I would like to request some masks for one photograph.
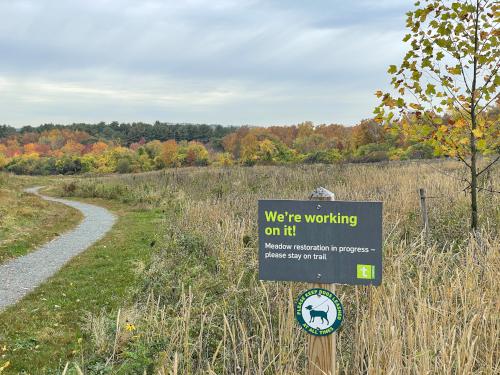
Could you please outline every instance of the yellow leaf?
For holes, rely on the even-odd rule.
[[[458,128],[461,128],[466,125],[466,122],[462,119],[460,118],[455,121],[454,126]]]
[[[464,144],[464,145],[469,143],[469,138],[465,137],[463,138],[459,141],[459,144]]]
[[[483,132],[479,129],[477,128],[473,130],[472,131],[472,132],[476,138],[481,138],[483,136]]]
[[[439,127],[439,131],[443,132],[444,133],[449,129],[444,125],[442,125]]]

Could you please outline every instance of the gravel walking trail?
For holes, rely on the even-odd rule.
[[[70,206],[82,212],[84,216],[83,221],[73,230],[65,233],[30,253],[12,260],[0,265],[0,311],[17,302],[54,274],[67,262],[72,258],[85,250],[101,238],[110,230],[116,220],[115,216],[104,208],[89,204],[45,196],[38,193],[39,187],[33,187],[24,191],[35,194],[46,200],[57,202]]]

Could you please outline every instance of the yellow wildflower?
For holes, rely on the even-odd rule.
[[[10,366],[10,361],[8,361],[0,367],[0,373],[1,373],[7,368]]]

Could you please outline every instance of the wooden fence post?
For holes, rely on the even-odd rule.
[[[319,336],[309,335],[308,344],[308,375],[336,375],[336,334],[335,332],[327,336]],[[309,198],[310,200],[319,201],[331,201],[335,200],[335,195],[326,189],[319,187],[313,191]],[[322,288],[335,293],[335,284],[321,284],[321,274],[318,274],[318,283],[309,284],[309,288]]]
[[[425,189],[421,188],[419,190],[420,200],[420,204],[422,217],[424,229],[423,230],[424,235],[424,239],[427,240],[429,236],[429,226],[427,209],[426,204],[426,200]]]

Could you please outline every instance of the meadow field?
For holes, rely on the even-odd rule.
[[[500,0],[296,1],[212,1],[124,0],[91,1],[26,0],[0,2],[0,43],[3,53],[0,68],[0,375],[198,375],[500,375]]]
[[[54,193],[67,196],[117,201],[140,211],[156,210],[161,215],[150,260],[138,267],[139,280],[127,302],[111,310],[102,310],[81,317],[82,335],[81,351],[72,359],[67,369],[90,374],[109,373],[210,374],[303,374],[306,361],[306,336],[295,323],[292,304],[297,295],[307,285],[298,283],[258,281],[256,206],[260,198],[305,199],[316,186],[324,186],[334,192],[338,200],[382,200],[384,204],[384,271],[382,287],[340,286],[336,290],[344,305],[346,319],[338,335],[337,359],[340,373],[397,374],[494,374],[500,372],[500,318],[498,270],[500,266],[500,198],[498,194],[481,193],[481,233],[474,237],[469,234],[468,197],[463,191],[460,166],[453,162],[410,162],[363,165],[273,167],[189,168],[143,174],[66,180],[54,186]],[[423,238],[417,188],[425,188],[429,197],[430,238]],[[498,186],[498,170],[482,183]]]

